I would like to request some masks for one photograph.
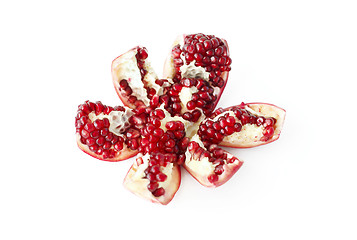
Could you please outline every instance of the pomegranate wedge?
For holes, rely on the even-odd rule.
[[[131,109],[125,108],[121,106],[111,107],[104,105],[100,102],[95,103],[87,101],[83,104],[79,105],[75,122],[76,128],[77,143],[80,149],[92,156],[98,159],[108,161],[119,161],[127,159],[134,156],[138,153],[137,149],[132,143],[133,141],[137,141],[138,136],[130,138],[126,137],[127,133],[132,131],[137,130],[130,128],[130,119],[134,114]]]
[[[283,125],[285,117],[285,110],[274,105],[263,103],[243,103],[239,105],[223,109],[217,109],[210,118],[203,121],[198,132],[202,140],[218,144],[222,146],[241,148],[247,148],[266,144],[274,141],[279,138]]]
[[[173,163],[169,154],[164,154],[158,153],[156,154],[149,154],[141,155],[136,160],[128,172],[124,180],[124,186],[130,191],[136,195],[155,203],[159,203],[165,205],[169,203],[172,199],[180,186],[181,176],[180,167],[175,163]]]
[[[243,162],[235,157],[231,154],[225,151],[214,144],[204,144],[200,139],[198,135],[192,137],[191,141],[188,146],[186,153],[186,160],[184,164],[185,169],[201,184],[206,187],[216,187],[220,186],[229,180],[239,169],[242,166]]]
[[[199,34],[179,35],[173,44],[172,50],[167,58],[164,65],[164,77],[172,79],[175,83],[185,79],[200,79],[208,83],[208,84],[213,90],[211,94],[215,96],[211,98],[200,97],[203,102],[198,102],[196,99],[192,102],[198,103],[198,107],[202,105],[207,107],[209,111],[214,110],[225,87],[228,79],[228,75],[231,68],[230,66],[232,61],[229,55],[228,45],[226,41],[213,35],[207,35],[200,33]],[[211,100],[211,102],[207,102],[206,99]]]

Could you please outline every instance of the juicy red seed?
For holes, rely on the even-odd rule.
[[[182,115],[183,119],[187,120],[191,120],[192,118],[192,114],[189,112],[187,112]]]
[[[216,166],[214,171],[216,175],[220,175],[224,172],[223,165],[218,165]]]
[[[227,125],[224,129],[226,134],[229,135],[233,134],[235,131],[234,127],[228,126]]]
[[[179,146],[183,151],[186,150],[187,147],[189,142],[189,138],[187,137],[185,137],[180,141]]]
[[[89,119],[88,116],[84,116],[79,119],[79,120],[82,126],[83,125],[87,123]]]
[[[196,142],[192,141],[188,144],[188,150],[191,151],[195,151],[199,146],[200,145]]]
[[[155,110],[155,114],[161,121],[164,117],[165,119],[165,114],[163,110],[159,109],[157,110]]]
[[[96,145],[91,145],[93,146],[89,146],[90,151],[95,152],[98,150],[98,146]]]
[[[95,128],[93,124],[94,123],[88,123],[84,126],[85,127],[83,128],[89,132],[91,132],[95,130]]]
[[[154,136],[160,137],[164,134],[164,130],[160,128],[158,128],[154,130],[153,133]]]
[[[91,111],[90,107],[86,104],[81,104],[83,105],[80,105],[79,109],[83,111],[85,114],[89,114]]]
[[[150,172],[155,173],[153,174],[158,174],[160,171],[160,166],[159,165],[155,165],[151,167]]]
[[[110,141],[109,142],[113,139],[113,135],[114,136],[112,132],[109,132],[105,137],[106,141]]]
[[[155,181],[156,179],[156,174],[152,173],[148,173],[146,176],[146,178],[150,180],[151,181]]]
[[[165,144],[166,146],[170,148],[174,147],[176,143],[175,142],[173,139],[168,140]]]
[[[169,130],[176,130],[177,125],[175,121],[170,121],[166,123],[165,127]]]
[[[162,182],[164,182],[167,178],[167,177],[163,172],[162,174],[161,172],[157,174],[156,177],[157,181]]]
[[[93,124],[96,129],[101,129],[104,125],[102,120],[98,119],[96,119],[93,123]]]
[[[147,187],[150,192],[154,192],[156,189],[157,191],[157,189],[159,185],[157,182],[153,182],[149,183]]]
[[[240,119],[243,125],[247,124],[247,122],[248,124],[250,120],[250,116],[246,114],[242,114],[242,117],[241,115]]]
[[[269,137],[273,136],[274,132],[274,128],[270,126],[264,130],[263,135]]]
[[[90,135],[90,133],[84,129],[82,129],[81,133],[80,133],[83,138],[88,138]]]
[[[204,48],[207,50],[211,49],[212,48],[212,44],[210,40],[205,40],[203,43]]]
[[[156,197],[157,197],[161,196],[165,194],[165,190],[161,187],[157,189],[153,192],[151,193]]]
[[[108,128],[103,128],[105,129],[101,129],[100,132],[101,136],[106,136],[107,135],[109,131]]]
[[[105,138],[103,137],[99,137],[96,141],[97,145],[101,146],[104,145],[105,141]]]
[[[110,149],[112,145],[110,142],[105,142],[103,146],[103,149]]]
[[[219,121],[220,127],[223,128],[227,126],[227,123],[225,119],[223,119]]]
[[[186,53],[185,56],[186,61],[190,62],[194,60],[193,54]]]
[[[98,147],[98,151],[97,149],[96,154],[100,155],[103,154],[103,148],[102,147]]]
[[[95,139],[91,138],[87,138],[86,141],[86,145],[91,146],[95,144],[96,143]]]
[[[196,108],[196,103],[195,102],[191,100],[192,101],[189,101],[186,105],[188,110],[192,110]]]
[[[185,127],[184,123],[183,123],[179,121],[177,121],[176,124],[177,125],[176,128],[178,130],[184,130],[185,128]]]
[[[95,104],[95,110],[96,114],[98,114],[102,113],[104,109],[104,105],[99,101],[98,100]]]
[[[218,176],[215,174],[210,174],[212,175],[208,176],[208,181],[212,183],[219,181],[218,180]]]
[[[122,89],[126,89],[124,88],[128,87],[128,83],[127,80],[123,79],[124,80],[121,80],[119,84]]]
[[[265,118],[263,117],[258,117],[256,120],[257,127],[258,126],[260,126],[264,124],[265,120]]]
[[[140,143],[142,147],[143,146],[147,146],[149,144],[149,140],[146,138],[142,138]]]
[[[121,151],[123,148],[123,143],[122,142],[118,142],[114,144],[114,148],[118,151]]]
[[[150,167],[152,167],[158,164],[158,162],[154,159],[150,159],[149,164]]]
[[[127,137],[130,138],[138,138],[140,136],[140,132],[137,130],[133,129],[129,129],[127,133],[126,134]]]
[[[178,165],[182,165],[185,161],[186,157],[185,154],[180,154],[182,155],[179,155],[177,162]]]
[[[138,50],[138,54],[137,52],[139,59],[144,60],[148,57],[148,53],[146,48],[144,47],[145,48],[139,48]]]
[[[195,53],[193,56],[196,61],[197,62],[201,62],[203,58],[203,55],[199,53]]]
[[[183,138],[185,135],[185,131],[175,131],[174,133],[176,138],[179,139]]]
[[[181,106],[179,103],[174,103],[172,106],[173,110],[176,112],[180,112],[182,107]]]
[[[91,137],[96,139],[97,138],[101,135],[100,134],[99,130],[96,130],[90,133],[90,135]]]
[[[215,133],[215,130],[211,128],[208,128],[206,132],[207,136],[209,137],[213,137]]]
[[[103,127],[108,128],[109,128],[110,124],[109,119],[105,118],[103,118]]]
[[[195,46],[193,45],[189,45],[186,47],[186,51],[192,54],[195,52]]]
[[[275,123],[275,119],[271,118],[266,118],[264,124],[263,125],[264,127],[273,126]]]
[[[212,126],[215,130],[219,131],[221,129],[221,125],[217,122],[214,122]]]

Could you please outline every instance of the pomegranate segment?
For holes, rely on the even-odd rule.
[[[79,105],[75,122],[76,127],[77,143],[80,149],[92,156],[101,160],[110,161],[119,161],[127,159],[137,154],[137,150],[131,146],[129,140],[134,142],[134,138],[129,139],[124,135],[129,131],[131,131],[130,125],[130,119],[133,115],[133,113],[130,109],[122,107],[123,106],[112,107],[104,105],[99,101],[95,103],[87,101],[83,104]]]
[[[231,69],[230,65],[232,61],[229,55],[228,43],[223,39],[216,37],[213,35],[207,35],[199,33],[200,34],[181,35],[175,40],[171,52],[166,61],[164,67],[164,77],[172,79],[175,83],[179,83],[183,79],[188,78],[201,79],[208,82],[209,84],[214,90],[215,99],[210,104],[210,108],[213,110],[217,104],[220,97],[224,89],[228,79],[228,74]]]
[[[184,164],[185,169],[201,184],[206,187],[216,187],[220,186],[229,180],[239,169],[242,166],[243,162],[226,151],[220,148],[214,144],[205,144],[200,140],[198,135],[195,135],[191,140],[188,146],[186,153],[186,160]]]
[[[148,153],[144,155],[140,154],[128,172],[124,180],[124,186],[130,191],[136,195],[155,203],[166,205],[172,200],[180,185],[181,177],[180,167],[176,164],[171,162],[171,154],[166,154],[156,153],[150,154]]]
[[[115,89],[117,93],[124,105],[134,109],[139,106],[149,106],[153,102],[157,101],[155,95],[162,95],[163,86],[168,86],[169,84],[167,80],[163,81],[158,81],[158,78],[152,67],[148,58],[148,53],[145,47],[136,47],[121,55],[112,61],[112,77]]]
[[[198,132],[203,141],[209,141],[223,146],[241,148],[247,148],[266,144],[274,141],[279,138],[283,125],[285,117],[285,110],[274,105],[265,103],[242,103],[242,104],[224,109],[218,109],[212,114],[211,118],[206,120],[202,123]]]

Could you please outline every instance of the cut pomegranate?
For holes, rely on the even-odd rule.
[[[100,102],[95,103],[87,101],[83,104],[79,105],[75,122],[76,127],[77,143],[80,149],[81,149],[86,153],[98,159],[108,161],[119,161],[124,160],[136,155],[138,153],[137,148],[133,148],[129,143],[129,141],[135,141],[135,138],[127,138],[126,133],[132,130],[129,120],[135,114],[129,109],[121,106],[111,107],[104,105]]]
[[[167,204],[171,201],[180,185],[180,165],[184,166],[187,171],[203,185],[207,187],[217,187],[228,181],[241,166],[243,162],[218,146],[243,147],[253,147],[274,141],[279,138],[286,111],[271,104],[257,103],[243,104],[223,109],[214,110],[227,83],[231,62],[227,42],[223,39],[211,35],[199,34],[178,36],[164,65],[164,79],[158,78],[151,66],[147,49],[139,46],[132,49],[116,58],[112,63],[112,78],[116,92],[126,107],[112,107],[104,105],[100,102],[95,103],[87,101],[79,106],[76,118],[77,145],[86,153],[101,160],[112,161],[121,161],[140,153],[124,179],[124,186],[135,194],[156,203]]]
[[[169,154],[156,153],[148,154],[142,155],[141,153],[128,172],[124,180],[124,185],[127,189],[135,194],[152,202],[167,205],[172,199],[180,186],[181,176],[180,168],[177,164],[170,161],[171,157]]]

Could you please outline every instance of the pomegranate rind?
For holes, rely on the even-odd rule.
[[[254,137],[245,139],[239,138],[229,138],[225,137],[222,142],[218,143],[221,146],[236,148],[249,148],[267,144],[276,141],[280,136],[283,126],[286,114],[285,110],[275,105],[271,104],[258,102],[248,103],[242,105],[248,108],[244,108],[249,111],[251,108],[257,115],[267,117],[265,118],[272,117],[276,119],[276,120],[274,133],[272,137],[266,141],[261,141],[259,137],[255,138]],[[224,109],[225,111],[231,108],[231,107]],[[239,132],[240,135],[244,134],[243,132]]]
[[[196,159],[195,160],[193,155],[191,155],[191,159],[185,161],[183,167],[189,172],[192,177],[196,179],[199,183],[205,187],[211,188],[215,188],[220,186],[224,184],[233,177],[234,174],[240,169],[243,164],[242,160],[237,159],[232,163],[227,163],[223,165],[223,169],[224,169],[223,173],[220,175],[216,175],[218,176],[218,180],[213,182],[209,181],[209,176],[213,175],[214,173],[214,165],[210,162],[212,168],[210,171],[210,167],[204,167],[203,164],[208,164],[206,163],[200,162],[201,160]],[[233,157],[231,154],[226,151],[223,151],[226,153]],[[193,162],[196,164],[189,164]]]
[[[171,174],[170,181],[166,183],[165,192],[163,196],[156,197],[146,188],[150,182],[148,179],[142,177],[140,178],[135,177],[136,174],[142,175],[142,171],[139,168],[136,160],[134,163],[131,167],[127,173],[125,178],[123,182],[124,187],[135,195],[139,197],[143,198],[151,202],[163,205],[167,205],[174,197],[180,186],[181,182],[181,171],[180,167],[176,164],[172,164]]]
[[[104,161],[113,162],[117,162],[125,160],[130,158],[133,157],[138,154],[138,150],[133,150],[129,148],[124,144],[123,149],[117,153],[115,157],[113,158],[103,158],[103,156],[101,155],[99,155],[91,151],[87,145],[81,143],[80,138],[80,136],[77,132],[77,144],[80,149],[87,154],[97,159]]]
[[[171,51],[175,46],[180,45],[182,46],[185,38],[188,34],[183,34],[178,36],[177,36],[172,45],[171,48],[170,52],[166,58],[163,69],[163,78],[167,78],[172,79],[174,78],[176,74],[176,70],[174,64],[174,62]],[[218,93],[216,101],[214,103],[214,107],[211,109],[214,109],[217,105],[226,86],[228,79],[229,73],[230,72],[226,71],[221,73],[220,77],[224,80],[224,84],[223,86]],[[227,49],[227,56],[229,56],[229,49],[227,41],[224,39],[220,38],[226,47]]]

